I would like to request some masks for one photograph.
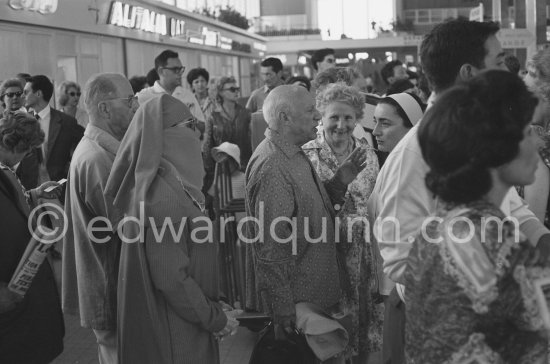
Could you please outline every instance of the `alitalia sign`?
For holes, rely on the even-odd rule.
[[[184,34],[185,21],[169,17],[162,13],[156,12],[140,6],[135,6],[123,3],[119,1],[114,1],[111,6],[111,9],[108,20],[108,24],[122,27],[132,29],[154,33],[162,35],[178,36]]]

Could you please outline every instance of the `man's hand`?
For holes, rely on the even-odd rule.
[[[334,178],[338,179],[342,184],[347,185],[353,181],[361,171],[365,168],[365,164],[367,156],[367,153],[365,149],[357,147],[343,162],[336,172]]]
[[[293,332],[295,327],[296,327],[295,322],[295,315],[291,316],[274,316],[274,324],[275,340],[285,340],[289,334]]]
[[[243,310],[232,309],[224,312],[227,318],[227,322],[225,328],[213,335],[219,340],[221,340],[226,336],[232,335],[236,334],[239,323],[236,317],[242,314]]]
[[[52,181],[48,181],[36,188],[36,193],[38,198],[47,199],[55,199],[60,197],[63,189],[62,189],[60,184],[58,182]],[[49,187],[54,187],[53,189],[49,189]]]
[[[11,291],[7,288],[7,284],[3,282],[0,282],[0,314],[13,310],[16,306],[16,304],[22,300],[22,297],[15,293]]]

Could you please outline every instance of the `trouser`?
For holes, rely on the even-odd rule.
[[[405,364],[405,325],[406,321],[405,310],[405,303],[401,301],[396,289],[394,287],[389,296],[384,300],[385,306],[383,332],[383,364]]]
[[[117,341],[117,335],[116,330],[99,330],[93,329],[98,346],[98,355],[100,364],[118,364]]]

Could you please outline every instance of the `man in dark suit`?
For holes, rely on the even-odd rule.
[[[44,75],[38,75],[30,78],[24,87],[25,107],[33,113],[38,120],[45,134],[45,140],[42,146],[34,150],[25,157],[17,169],[17,173],[23,185],[28,189],[34,188],[43,182],[49,180],[57,181],[67,176],[72,154],[83,135],[84,130],[74,118],[50,107],[49,102],[53,94],[54,87],[50,80]]]

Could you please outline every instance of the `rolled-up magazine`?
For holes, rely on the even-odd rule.
[[[43,235],[47,235],[53,231],[45,226],[39,226],[41,227],[36,229],[28,244],[26,249],[8,285],[8,289],[24,297],[31,285],[34,278],[43,262],[47,258],[48,250],[53,246],[50,244],[45,244],[39,241]]]

